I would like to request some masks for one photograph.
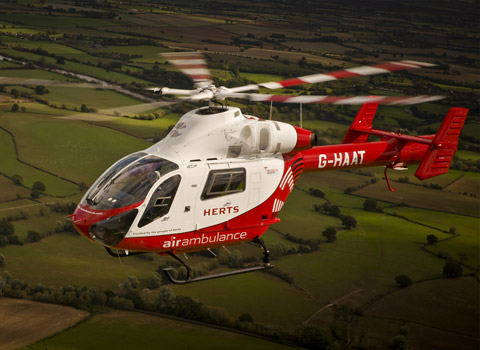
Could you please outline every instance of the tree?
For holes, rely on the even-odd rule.
[[[239,316],[238,320],[240,321],[238,322],[248,322],[253,323],[253,317],[248,313],[243,313],[243,314]]]
[[[328,242],[330,243],[335,241],[337,239],[336,235],[337,231],[332,227],[328,227],[322,232],[322,236],[326,237],[327,241]]]
[[[402,274],[395,277],[395,281],[397,285],[403,288],[410,286],[412,283],[412,281],[410,277],[404,274]]]
[[[445,264],[443,270],[443,275],[449,278],[454,278],[462,276],[463,272],[462,266],[458,263],[454,261],[450,260],[448,260]]]
[[[0,267],[4,267],[8,264],[7,263],[6,259],[4,255],[0,254]]]
[[[297,330],[296,334],[301,345],[311,349],[327,349],[332,342],[330,332],[317,326],[313,325],[307,325],[303,326]]]
[[[324,192],[319,189],[310,188],[309,190],[310,194],[311,194],[315,196],[320,198],[324,198],[325,195]]]
[[[13,112],[17,112],[19,109],[19,105],[16,103],[14,103],[11,108],[12,113]]]
[[[148,287],[151,290],[159,288],[163,283],[163,281],[162,277],[159,273],[155,272],[153,272],[149,280]]]
[[[81,112],[85,113],[89,112],[89,111],[88,107],[84,104],[82,104],[81,107]]]
[[[30,195],[31,199],[36,199],[40,196],[40,192],[35,190],[31,192]]]
[[[33,230],[29,230],[27,234],[27,236],[28,240],[32,242],[36,242],[40,240],[41,240],[42,236],[39,232]]]
[[[363,206],[363,208],[368,211],[375,211],[377,208],[377,200],[373,198],[368,198],[364,201]]]
[[[46,188],[45,184],[39,181],[36,181],[33,185],[32,190],[40,192],[45,192]]]
[[[406,338],[402,335],[396,335],[392,340],[390,347],[391,350],[403,350],[407,349],[407,343]]]
[[[38,85],[37,85],[34,90],[37,95],[41,95],[45,94],[49,92],[45,87],[46,86]]]
[[[157,309],[162,312],[168,312],[172,310],[175,305],[175,302],[176,296],[172,289],[167,286],[161,286],[159,290],[157,301]]]
[[[0,235],[9,236],[14,234],[14,228],[13,224],[6,219],[2,219],[0,222]]]
[[[431,245],[437,243],[438,241],[438,237],[433,234],[430,234],[426,236],[427,242],[427,243]]]
[[[11,177],[13,178],[11,178],[14,183],[19,186],[22,185],[23,181],[23,179],[20,175],[16,174]]]
[[[336,205],[331,205],[328,209],[329,216],[330,215],[336,217],[338,217],[340,214],[340,208]]]
[[[456,227],[455,226],[451,226],[449,229],[449,231],[451,234],[455,234],[456,232]]]
[[[355,228],[357,223],[356,219],[351,216],[347,215],[345,215],[341,217],[343,227],[344,225],[346,229],[351,229],[352,227]]]

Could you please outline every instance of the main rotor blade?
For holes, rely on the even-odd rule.
[[[326,82],[329,81],[342,79],[359,76],[366,76],[387,73],[396,71],[437,66],[434,64],[405,60],[403,61],[393,61],[375,65],[355,67],[328,73],[315,74],[291,79],[275,82],[260,83],[259,86],[271,89],[276,89],[299,85],[305,84]]]
[[[259,94],[226,93],[221,95],[224,99],[225,97],[234,98],[241,98],[248,99],[255,102],[273,102],[303,104],[336,104],[357,105],[367,103],[376,103],[386,105],[410,105],[435,101],[440,100],[446,97],[437,95],[435,96],[325,96],[305,95],[297,96],[281,95]]]
[[[196,94],[190,95],[191,96],[180,97],[180,99],[188,101],[199,101],[210,100],[214,98],[216,96],[215,95],[212,91],[208,90],[204,90]]]
[[[227,88],[229,92],[236,93],[238,93],[248,91],[257,91],[259,90],[259,86],[254,84],[250,84],[250,85],[243,86],[231,88]]]
[[[109,84],[103,84],[99,83],[97,84],[78,82],[61,81],[38,79],[15,78],[7,77],[0,77],[0,85],[32,85],[55,86],[75,87],[86,88],[92,88],[113,89],[117,89],[120,87],[115,85]]]
[[[155,87],[151,88],[148,88],[145,90],[152,91],[155,93],[159,93],[162,95],[182,95],[189,96],[198,93],[197,89],[190,90],[184,89],[173,89],[166,87],[161,88]]]
[[[199,52],[173,52],[171,53],[165,53],[161,54],[162,56],[174,65],[183,73],[189,77],[194,81],[196,87],[206,87],[212,83],[212,78],[205,59],[203,55]]]

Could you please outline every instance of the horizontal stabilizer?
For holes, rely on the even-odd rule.
[[[420,164],[415,174],[418,179],[423,180],[447,173],[454,155],[457,149],[458,140],[466,118],[468,113],[468,109],[462,108],[451,108],[431,143],[429,148],[423,160]]]

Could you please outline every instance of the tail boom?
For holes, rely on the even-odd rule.
[[[403,141],[392,138],[393,139],[383,141],[371,142],[325,146],[318,146],[302,153],[304,160],[304,171],[314,171],[335,170],[374,166],[386,166],[393,167],[397,164],[410,164],[419,163],[423,158],[428,149],[428,145],[411,142],[406,143]]]
[[[469,110],[463,108],[451,108],[436,135],[413,136],[373,129],[371,125],[376,108],[375,104],[366,104],[359,112],[354,122],[347,132],[342,144],[338,145],[318,146],[302,152],[304,160],[304,171],[318,171],[338,169],[345,169],[372,166],[385,166],[389,168],[403,167],[412,164],[421,163],[414,175],[421,180],[446,173],[457,149],[459,136]],[[383,140],[374,142],[366,142],[369,135],[381,136]]]

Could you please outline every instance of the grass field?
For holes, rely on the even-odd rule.
[[[389,345],[387,341],[375,336],[375,332],[383,327],[392,339],[398,332],[399,327],[404,324],[409,330],[408,338],[409,349],[447,349],[451,348],[460,349],[473,349],[478,346],[479,290],[479,285],[473,278],[465,277],[457,280],[443,279],[423,282],[404,289],[400,289],[377,302],[367,309],[364,317],[355,317],[354,335],[355,345],[370,349],[384,349]],[[366,337],[362,338],[361,334],[369,330]],[[421,307],[405,307],[405,305],[416,305]]]
[[[183,322],[135,313],[122,311],[112,311],[106,314],[95,315],[92,319],[53,337],[24,348],[24,350],[58,350],[62,349],[81,350],[91,349],[93,339],[95,339],[95,347],[107,350],[123,349],[127,348],[134,349],[158,349],[159,345],[173,349],[238,349],[289,349],[291,348],[260,339]]]
[[[65,218],[66,214],[64,213],[50,213],[44,216],[38,215],[33,215],[28,218],[28,220],[21,220],[13,222],[15,229],[15,234],[19,237],[22,242],[27,242],[27,235],[29,230],[33,230],[45,235],[50,232],[54,232],[57,221],[63,222]],[[37,212],[39,212],[41,207],[39,207]],[[48,209],[43,209],[47,211],[48,213]]]
[[[376,294],[384,292],[392,288],[394,284],[394,277],[407,271],[414,280],[434,277],[440,275],[443,261],[422,252],[419,245],[424,242],[426,234],[437,233],[436,231],[377,213],[372,213],[361,210],[348,209],[342,208],[342,213],[353,216],[358,221],[356,229],[337,231],[337,242],[332,244],[324,243],[317,252],[300,256],[287,256],[278,261],[277,267],[295,277],[295,282],[325,302],[329,302],[360,288],[364,302]],[[319,239],[321,231],[318,232]]]
[[[0,193],[0,202],[9,201],[17,199],[18,194],[22,197],[28,197],[30,193],[30,191],[29,190],[22,187],[18,186],[9,179],[3,176],[0,176],[0,187],[2,190]]]
[[[250,313],[256,322],[273,323],[286,327],[291,328],[299,324],[309,316],[313,310],[320,307],[319,303],[298,292],[294,287],[270,275],[261,273],[253,273],[232,277],[235,281],[223,279],[210,281],[201,284],[189,285],[174,289],[175,293],[192,297],[210,305],[215,304],[224,307],[232,316],[237,317],[246,312]],[[262,305],[262,308],[252,308],[251,304],[253,300]]]
[[[63,87],[50,86],[48,89],[50,93],[42,96],[52,104],[59,106],[64,104],[70,109],[77,108],[79,111],[81,106],[83,104],[90,108],[103,109],[135,105],[140,103],[139,101],[111,90],[101,90],[85,88],[77,88],[71,87],[67,88]]]
[[[460,260],[459,256],[460,252],[466,255],[466,259],[464,262],[475,268],[478,268],[480,251],[480,238],[478,234],[480,230],[480,218],[462,216],[445,213],[441,215],[433,211],[414,208],[387,208],[386,211],[390,213],[394,213],[399,215],[408,217],[409,219],[424,223],[443,230],[449,231],[452,226],[459,236],[443,242],[439,242],[434,245],[428,246],[429,250],[437,253],[442,252],[446,252],[455,260]]]
[[[28,23],[28,26],[42,28],[52,28],[50,27],[59,28],[65,27],[70,28],[80,26],[91,26],[95,27],[108,26],[112,26],[112,22],[100,19],[77,17],[55,16],[55,21],[53,21],[47,16],[38,15],[32,14],[28,14],[4,13],[0,15],[0,20],[5,22],[14,23],[14,22],[21,23]]]
[[[0,119],[0,124],[12,132],[15,136],[21,159],[72,180],[90,184],[108,167],[114,162],[127,154],[144,149],[150,145],[149,143],[106,128],[97,127],[78,121],[53,118],[47,115],[34,115],[27,113],[6,113]],[[72,162],[73,159],[81,159],[81,162]],[[88,157],[93,153],[96,157]],[[84,142],[86,137],[89,142]]]
[[[0,298],[0,313],[3,319],[0,321],[2,332],[0,332],[0,347],[4,350],[14,350],[28,345],[55,334],[75,325],[89,315],[87,312],[63,306],[40,303],[24,300]]]
[[[30,79],[41,79],[61,81],[69,81],[76,80],[69,77],[65,76],[61,74],[35,69],[0,69],[0,75],[3,77],[21,78]]]
[[[392,194],[385,191],[385,184],[381,183],[376,183],[360,189],[354,192],[357,195],[374,198],[398,204],[407,202],[409,206],[437,210],[445,212],[455,213],[472,216],[478,216],[478,210],[480,203],[480,199],[467,196],[461,194],[451,193],[444,191],[431,189],[419,186],[400,183],[396,183],[397,191]]]
[[[16,174],[22,176],[24,185],[31,188],[34,182],[39,181],[43,182],[46,185],[47,193],[54,195],[66,195],[74,193],[79,190],[75,184],[70,183],[55,176],[41,171],[19,162],[16,157],[14,145],[10,135],[3,130],[0,130],[0,149],[2,149],[2,161],[0,164],[0,171],[10,177]],[[3,116],[0,116],[0,124],[3,125]],[[16,197],[17,190],[13,193]]]
[[[14,276],[32,284],[43,283],[47,285],[62,286],[70,285],[85,286],[103,289],[114,288],[129,276],[137,276],[141,281],[145,282],[155,270],[159,260],[156,256],[154,261],[149,261],[133,257],[133,258],[119,260],[109,256],[102,247],[91,242],[80,236],[69,233],[63,233],[50,236],[37,243],[33,243],[22,246],[8,246],[4,248],[0,248],[0,252],[7,258],[7,270]],[[35,269],[31,268],[31,261],[35,261]]]
[[[93,121],[95,124],[111,128],[128,133],[137,137],[147,139],[163,133],[168,127],[177,123],[179,116],[173,114],[169,114],[154,120],[141,120],[130,118],[117,118],[104,121]]]
[[[133,47],[124,45],[126,46],[111,46],[105,47],[99,50],[101,52],[128,54],[142,55],[142,58],[132,58],[131,62],[148,63],[162,62],[166,61],[159,55],[163,52],[167,52],[172,51],[164,47],[140,45]]]

